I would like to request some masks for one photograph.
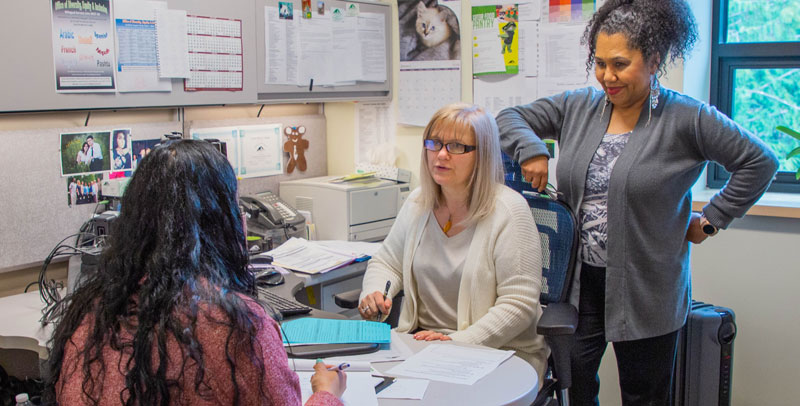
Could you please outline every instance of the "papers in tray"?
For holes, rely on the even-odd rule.
[[[373,343],[389,343],[391,335],[389,325],[384,323],[361,320],[342,320],[305,317],[282,323],[281,327],[284,345],[321,344]]]
[[[273,257],[273,264],[291,270],[310,274],[314,274],[328,271],[348,264],[356,260],[356,256],[346,253],[336,251],[304,239],[292,237],[282,245],[266,253]]]

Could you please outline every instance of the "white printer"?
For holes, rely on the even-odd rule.
[[[339,177],[333,175],[299,180],[280,182],[279,196],[297,209],[310,212],[316,231],[317,240],[380,241],[384,239],[393,224],[403,200],[408,194],[408,184],[376,178],[369,178],[346,182],[331,182]]]

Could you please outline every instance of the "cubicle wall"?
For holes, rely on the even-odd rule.
[[[268,103],[343,100],[387,100],[391,98],[391,33],[391,7],[387,4],[357,2],[362,12],[384,14],[385,23],[387,80],[381,83],[371,82],[357,82],[348,86],[326,87],[319,86],[269,85],[265,83],[265,40],[264,9],[266,5],[277,7],[279,0],[236,0],[224,1],[202,0],[167,0],[169,9],[185,10],[189,15],[241,20],[243,87],[241,91],[184,91],[184,79],[172,79],[170,92],[57,93],[53,43],[52,11],[53,0],[3,2],[3,21],[0,25],[0,37],[5,39],[3,47],[6,59],[3,63],[3,73],[0,77],[0,112],[20,112],[29,111],[168,107],[202,105],[223,105],[245,103]],[[337,7],[345,8],[346,2],[338,0],[326,0],[327,10]],[[286,0],[294,6],[295,18],[300,18],[301,0]],[[109,29],[109,34],[113,36],[113,29]]]
[[[66,177],[61,176],[60,133],[106,131],[119,128],[130,128],[132,140],[161,138],[163,134],[183,130],[183,122],[171,122],[130,124],[92,125],[85,127],[58,128],[12,131],[0,131],[0,226],[0,272],[30,266],[42,262],[59,241],[77,232],[82,224],[91,217],[96,204],[68,205],[69,193]],[[327,175],[326,132],[325,118],[320,114],[274,117],[257,119],[197,120],[185,123],[188,129],[276,123],[293,126],[302,125],[307,128],[303,138],[309,140],[309,147],[306,151],[308,167],[304,173],[296,169],[290,174],[242,179],[240,185],[240,194],[253,194],[267,190],[278,192],[279,181]],[[69,238],[67,244],[74,244],[75,238]],[[285,167],[287,157],[282,153]],[[104,179],[109,175],[105,171]]]

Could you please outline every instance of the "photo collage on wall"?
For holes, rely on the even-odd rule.
[[[60,134],[61,174],[66,180],[67,192],[68,196],[67,201],[69,207],[86,204],[96,204],[103,199],[101,186],[104,178],[109,179],[123,178],[131,176],[137,164],[160,140],[158,139],[132,141],[131,129],[114,129],[108,130]]]

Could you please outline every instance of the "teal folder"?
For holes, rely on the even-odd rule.
[[[358,343],[390,343],[390,328],[388,324],[378,322],[361,320],[343,320],[314,318],[306,317],[282,323],[281,327],[284,344],[335,344]]]

